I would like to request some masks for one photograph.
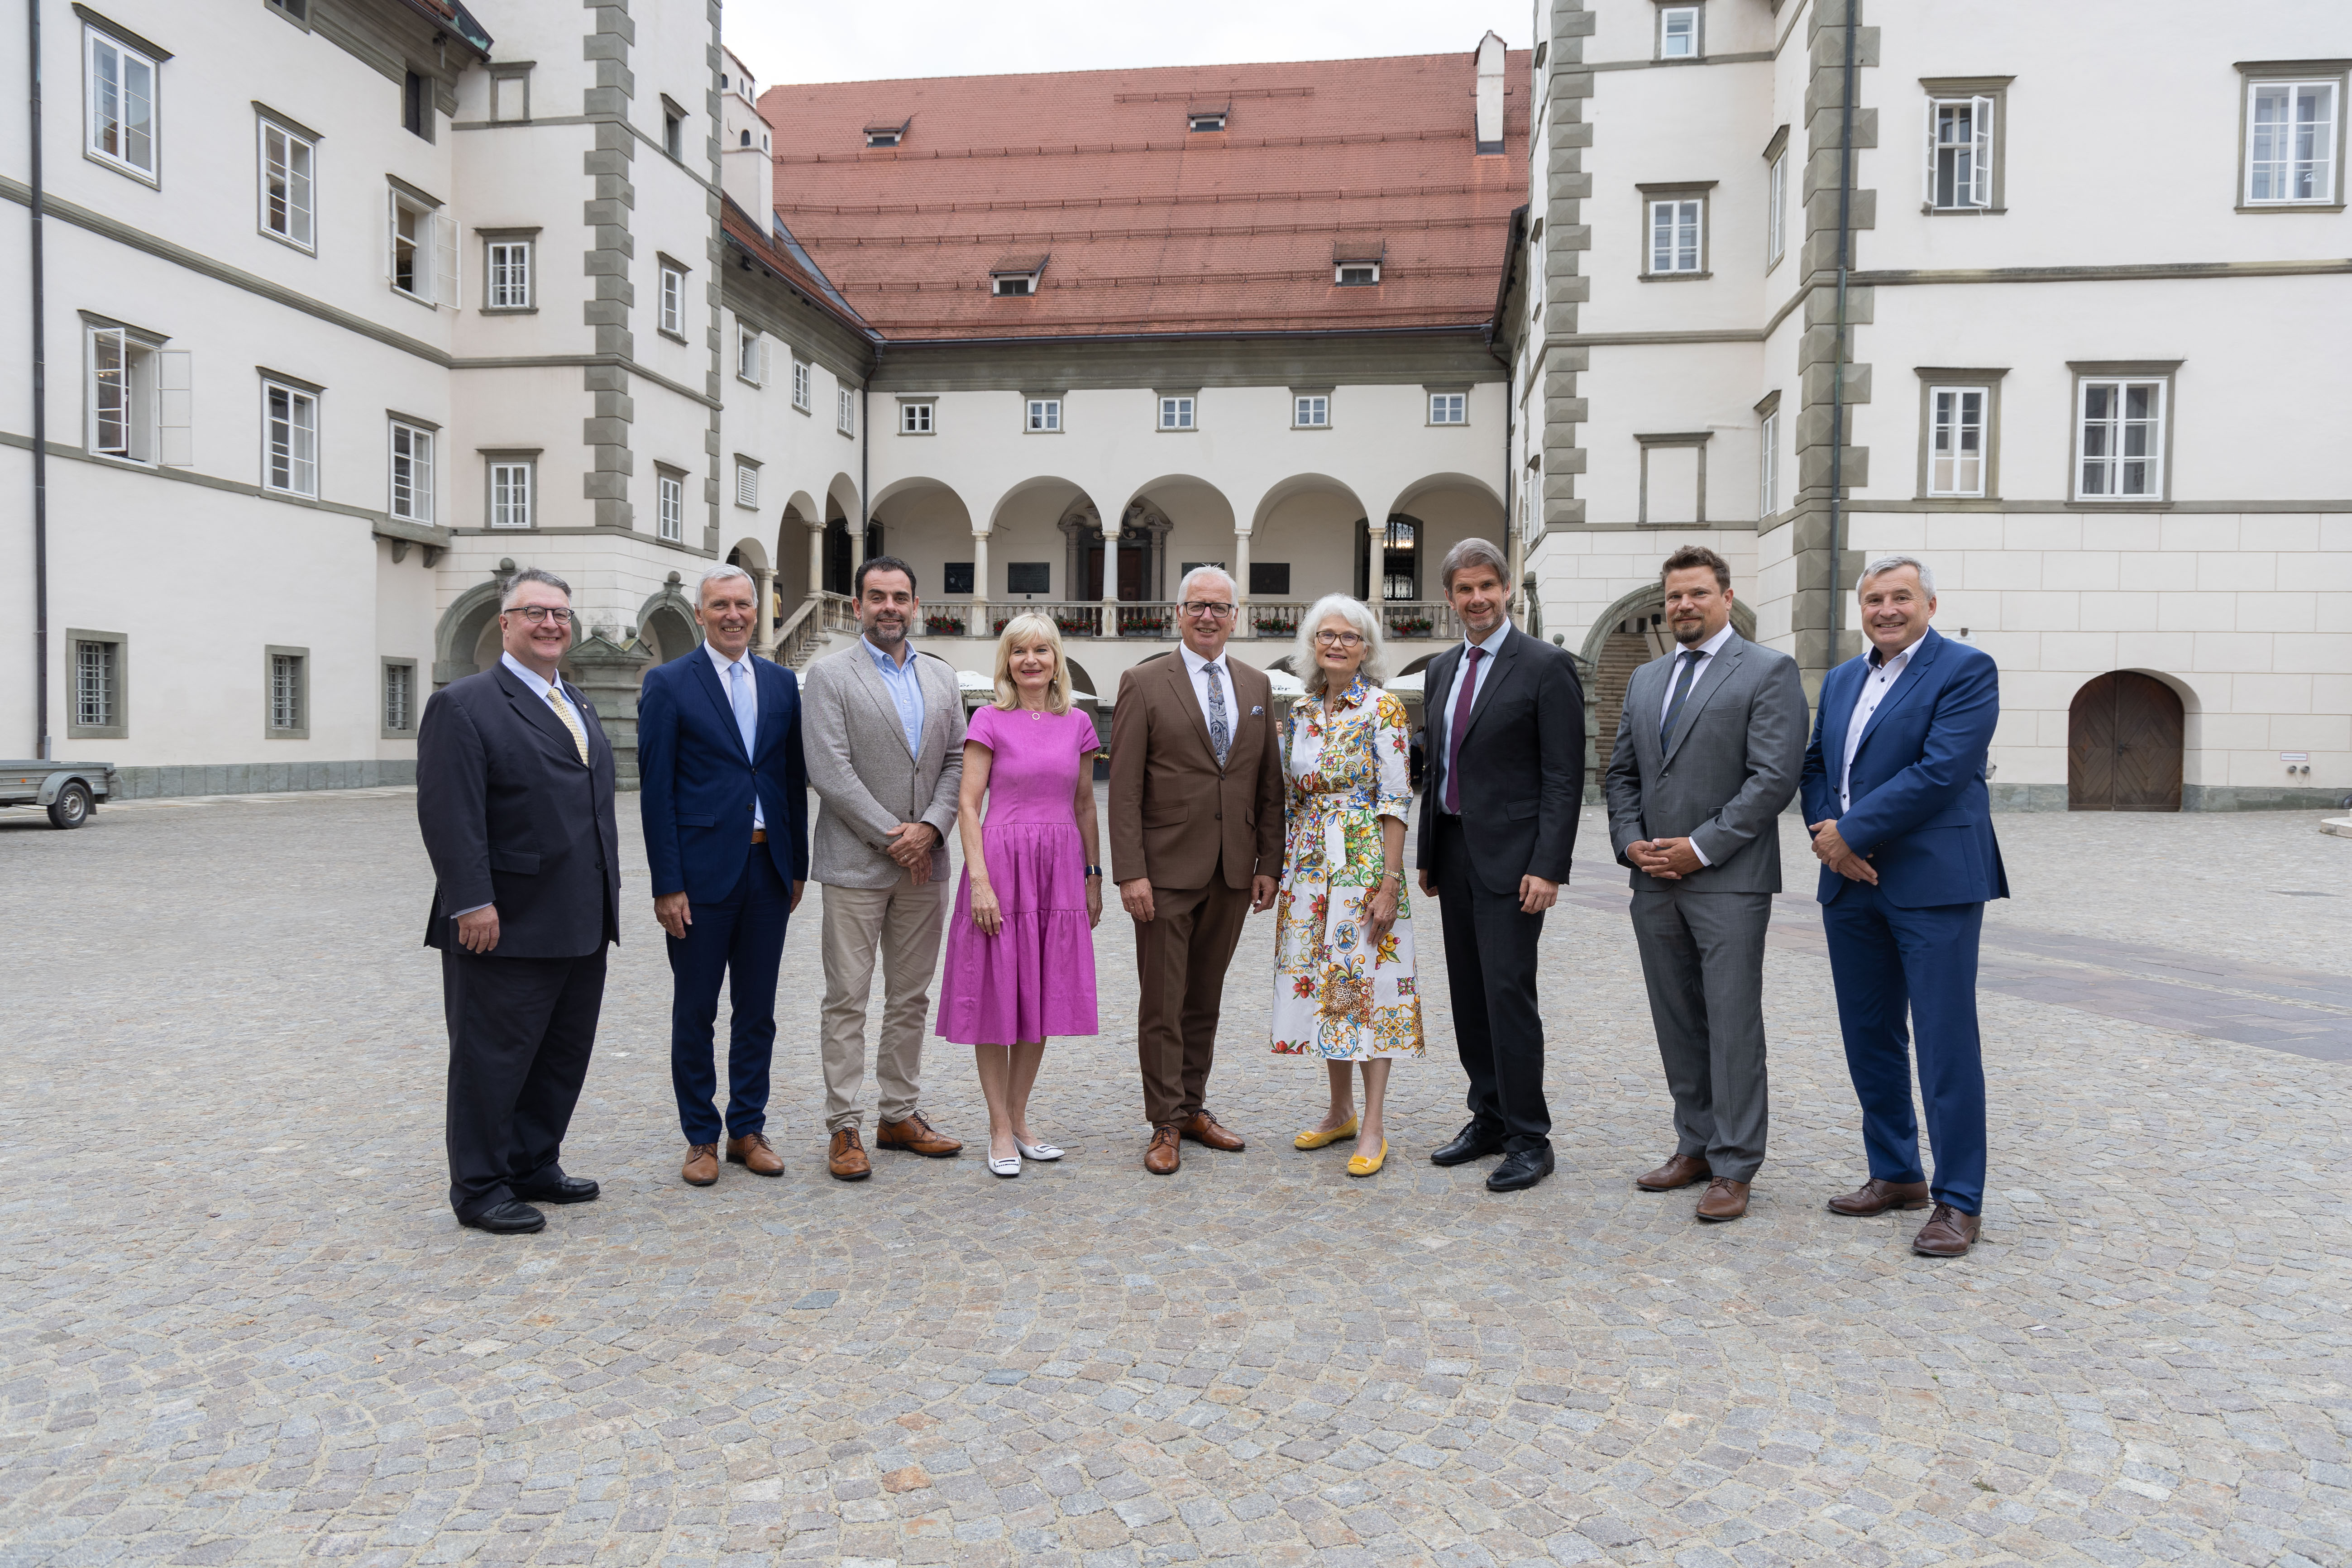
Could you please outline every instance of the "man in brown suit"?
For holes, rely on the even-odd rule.
[[[1154,1174],[1172,1174],[1180,1165],[1180,1135],[1220,1150],[1239,1151],[1245,1141],[1222,1127],[1203,1104],[1227,968],[1248,913],[1272,907],[1283,856],[1283,778],[1272,687],[1265,673],[1224,657],[1238,612],[1235,584],[1222,569],[1203,565],[1187,574],[1179,586],[1181,649],[1127,671],[1118,691],[1110,747],[1109,819],[1113,868],[1123,905],[1136,922],[1139,992],[1139,1051],[1146,1110],[1155,1130],[1143,1163]]]

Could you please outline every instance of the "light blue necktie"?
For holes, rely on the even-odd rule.
[[[750,673],[744,662],[739,661],[730,666],[730,700],[738,725],[747,760],[752,757],[756,728],[756,712],[754,694],[750,682]]]

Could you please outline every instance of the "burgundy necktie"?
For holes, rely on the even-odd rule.
[[[1459,815],[1458,762],[1464,734],[1475,703],[1478,664],[1486,650],[1474,645],[1468,651],[1469,667],[1461,682],[1449,724],[1444,804],[1447,811]]]

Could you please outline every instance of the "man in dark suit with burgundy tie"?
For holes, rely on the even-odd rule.
[[[1454,547],[1443,561],[1442,580],[1464,627],[1465,642],[1431,660],[1424,686],[1431,744],[1419,824],[1417,857],[1421,890],[1439,900],[1457,1047],[1469,1079],[1470,1122],[1430,1158],[1449,1166],[1500,1152],[1506,1156],[1486,1184],[1497,1193],[1532,1187],[1554,1169],[1549,1115],[1543,1093],[1544,1035],[1538,1005],[1537,974],[1543,916],[1568,879],[1581,806],[1585,736],[1583,695],[1570,654],[1508,624],[1505,558],[1488,541],[1468,538]]]
[[[529,567],[508,580],[499,616],[503,649],[499,664],[436,692],[424,710],[417,740],[418,820],[436,882],[425,942],[441,952],[449,1048],[446,1124],[450,1204],[463,1225],[502,1235],[540,1230],[546,1222],[534,1203],[572,1204],[594,1200],[598,1184],[563,1173],[560,1150],[587,1069],[601,1007],[608,944],[617,941],[619,867],[614,757],[593,707],[559,672],[573,630],[568,584],[549,572]]]
[[[672,1082],[688,1149],[681,1174],[688,1185],[708,1186],[718,1181],[721,1131],[727,1135],[725,1158],[761,1176],[780,1176],[785,1166],[763,1133],[775,1035],[774,999],[789,916],[797,907],[808,877],[807,784],[797,685],[793,673],[749,651],[758,612],[756,584],[741,567],[722,563],[702,575],[696,611],[706,642],[646,675],[639,703],[640,803],[656,915],[666,931],[674,983],[671,1037]],[[715,1106],[714,1033],[721,981],[732,981],[728,1105],[724,1121]]]

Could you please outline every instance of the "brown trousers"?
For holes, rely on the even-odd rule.
[[[1139,1055],[1147,1117],[1156,1126],[1183,1122],[1203,1109],[1206,1079],[1211,1069],[1226,973],[1249,914],[1251,892],[1226,886],[1221,866],[1205,887],[1183,889],[1152,887],[1155,919],[1135,925],[1139,995]]]

